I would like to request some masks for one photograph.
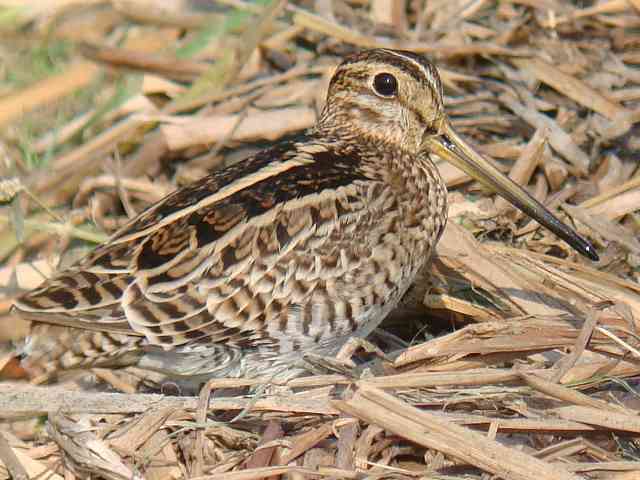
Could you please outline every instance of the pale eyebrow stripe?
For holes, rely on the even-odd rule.
[[[411,64],[420,71],[428,82],[433,88],[436,93],[440,92],[439,83],[432,69],[428,69],[421,63],[410,57],[406,56],[399,52],[392,50],[388,49],[384,49],[385,52],[396,57],[403,59]]]

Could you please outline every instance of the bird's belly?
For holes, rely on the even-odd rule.
[[[333,358],[351,337],[366,338],[396,306],[413,281],[418,271],[430,256],[431,248],[422,241],[410,244],[380,245],[374,250],[375,254],[363,261],[357,271],[334,280],[334,288],[329,289],[340,294],[328,298],[325,291],[290,313],[285,330],[271,332],[270,336],[277,339],[277,348],[256,349],[245,353],[239,364],[238,376],[276,376],[281,380],[303,374],[305,370],[301,361],[305,356],[311,354],[323,357]]]
[[[325,275],[312,280],[292,279],[293,283],[303,284],[297,291],[308,292],[303,298],[293,299],[286,313],[286,318],[269,328],[269,336],[277,340],[278,348],[274,355],[284,355],[294,352],[307,353],[333,354],[352,336],[366,337],[393,310],[412,283],[418,271],[429,258],[440,233],[446,217],[443,212],[439,212],[438,220],[434,221],[429,208],[417,213],[398,208],[394,211],[389,211],[381,218],[374,218],[369,229],[361,229],[347,242],[342,242],[343,251],[332,251],[331,255],[343,259],[333,263],[340,265],[331,271],[325,269]],[[294,260],[299,264],[312,263],[323,265],[323,256],[317,252],[315,258],[302,260],[298,257]]]

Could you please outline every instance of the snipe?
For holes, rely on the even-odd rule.
[[[366,337],[395,306],[435,247],[447,220],[446,188],[432,159],[436,156],[451,162],[497,192],[589,258],[598,258],[593,247],[487,162],[454,133],[444,112],[442,87],[436,68],[422,57],[409,52],[378,49],[351,55],[338,67],[330,83],[326,106],[316,126],[294,141],[281,142],[236,165],[214,173],[170,195],[141,214],[77,264],[15,301],[16,312],[35,323],[24,349],[27,364],[51,372],[77,368],[138,366],[176,377],[263,376],[284,368],[287,377],[301,373],[298,363],[304,353],[332,355],[352,336]]]

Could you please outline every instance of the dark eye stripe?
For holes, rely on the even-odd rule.
[[[435,93],[442,95],[442,85],[436,68],[422,56],[408,51],[383,50],[391,56],[403,59],[403,69],[413,77],[435,89]]]
[[[401,70],[426,87],[432,90],[435,99],[442,95],[442,86],[437,71],[434,66],[430,64],[426,58],[412,52],[383,49],[364,51],[346,58],[341,65],[352,65],[362,62],[364,67],[372,68],[372,63],[379,63],[381,67],[387,65]],[[352,75],[351,71],[348,75]]]

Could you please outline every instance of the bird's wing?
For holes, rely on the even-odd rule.
[[[278,144],[240,164],[212,174],[170,195],[138,216],[76,265],[52,278],[16,302],[17,310],[28,319],[66,326],[146,337],[149,344],[170,348],[201,339],[232,346],[251,347],[276,343],[273,333],[285,331],[287,318],[298,318],[298,335],[304,335],[302,306],[328,302],[310,297],[321,295],[316,287],[322,282],[325,296],[328,290],[349,288],[343,281],[349,270],[358,269],[361,259],[371,256],[371,246],[358,241],[358,232],[365,231],[378,220],[370,205],[380,203],[371,187],[378,184],[361,169],[357,151],[337,152],[325,145],[308,141]]]

